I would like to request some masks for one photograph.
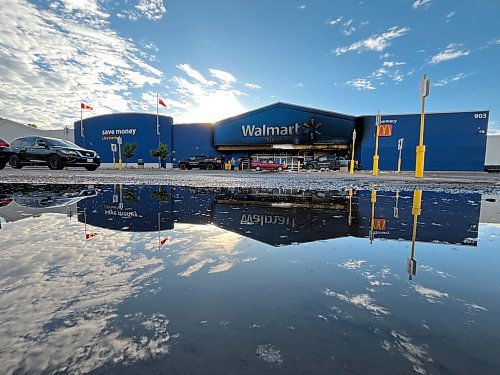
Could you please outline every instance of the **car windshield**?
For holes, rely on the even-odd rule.
[[[46,139],[46,141],[49,146],[58,147],[67,147],[80,149],[80,147],[73,143],[69,141],[57,139]]]

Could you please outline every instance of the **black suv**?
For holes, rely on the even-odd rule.
[[[195,155],[197,156],[192,156],[185,160],[179,161],[178,165],[181,170],[189,170],[193,168],[206,169],[212,170],[213,169],[220,169],[221,165],[221,159],[213,157],[208,157],[205,155]]]
[[[0,170],[4,168],[9,160],[11,154],[10,150],[9,145],[6,141],[0,138]]]
[[[59,139],[36,136],[30,136],[17,138],[11,143],[10,148],[11,153],[10,162],[11,167],[19,169],[26,165],[46,165],[53,170],[59,170],[67,166],[85,167],[89,171],[95,171],[100,165],[100,157],[95,151],[84,149],[68,141]]]

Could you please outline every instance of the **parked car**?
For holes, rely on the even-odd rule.
[[[12,141],[10,148],[11,154],[9,161],[12,168],[19,169],[26,165],[46,165],[53,170],[61,170],[66,166],[79,167],[83,167],[89,171],[94,171],[99,167],[101,162],[98,154],[92,150],[85,149],[69,141],[53,138],[35,136],[19,137]]]
[[[257,171],[264,170],[282,171],[287,169],[289,167],[285,164],[277,163],[273,160],[271,159],[267,159],[269,160],[257,160],[252,162],[251,164],[251,168],[257,170]]]
[[[323,155],[319,157],[308,161],[304,163],[304,168],[308,170],[319,170],[323,169],[332,170],[339,170],[343,166],[349,167],[350,163],[349,159],[340,158],[335,155]],[[354,168],[357,170],[359,169],[359,165],[357,160],[355,160]]]
[[[221,159],[214,157],[209,157],[205,155],[197,155],[195,156],[191,156],[184,160],[179,161],[178,165],[181,170],[189,170],[193,168],[206,169],[210,170],[215,169],[220,169],[221,165]]]
[[[10,147],[9,143],[4,140],[0,138],[0,170],[4,168],[9,160],[10,156],[11,156]]]

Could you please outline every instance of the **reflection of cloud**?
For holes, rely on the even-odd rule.
[[[153,315],[143,323],[147,332],[140,339],[125,336],[117,327],[116,306],[139,291],[144,282],[163,269],[162,261],[154,258],[148,258],[136,251],[132,252],[130,233],[98,229],[100,235],[87,242],[83,241],[83,225],[56,214],[45,214],[44,220],[29,218],[19,223],[13,223],[2,231],[2,248],[8,248],[9,252],[0,252],[0,323],[0,358],[5,374],[51,372],[63,369],[69,373],[87,373],[106,364],[131,362],[167,353],[170,336],[166,330],[168,322],[163,316]]]
[[[223,272],[228,270],[238,263],[255,261],[257,258],[239,258],[236,248],[242,237],[240,235],[212,226],[184,224],[176,224],[175,230],[172,232],[170,245],[175,245],[175,250],[173,254],[174,262],[177,266],[188,266],[184,271],[179,272],[179,276],[190,276],[201,269],[208,264],[212,265],[208,272],[211,273]]]
[[[366,262],[365,260],[354,260],[350,259],[341,264],[337,265],[342,268],[352,270],[361,268],[362,264]]]
[[[424,297],[425,297],[428,302],[432,303],[436,303],[440,302],[439,299],[448,297],[448,294],[440,291],[424,287],[418,284],[414,284],[416,285],[412,285],[415,291]]]
[[[323,292],[324,295],[336,297],[342,301],[350,303],[354,305],[365,309],[377,316],[384,315],[390,315],[390,311],[383,307],[379,306],[375,304],[373,298],[366,294],[352,295],[347,294],[345,295],[334,292],[327,288]]]
[[[259,345],[256,350],[256,354],[265,361],[271,363],[276,363],[281,364],[283,363],[283,359],[279,350],[272,345],[271,344],[267,344],[265,345]]]
[[[426,374],[427,372],[423,366],[425,362],[433,362],[433,359],[429,355],[423,346],[419,346],[413,343],[411,338],[410,338],[403,333],[394,330],[390,332],[393,339],[392,346],[389,341],[385,340],[381,341],[381,345],[383,349],[389,351],[394,348],[403,355],[406,359],[412,363],[414,371],[420,374]]]

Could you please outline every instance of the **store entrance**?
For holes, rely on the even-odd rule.
[[[285,164],[287,165],[289,170],[297,171],[298,169],[299,161],[302,168],[306,161],[312,160],[314,157],[313,152],[306,151],[302,152],[303,151],[293,153],[291,152],[272,152],[268,151],[266,152],[262,152],[250,154],[251,160],[255,161],[258,160],[267,160],[271,159],[278,163]]]

